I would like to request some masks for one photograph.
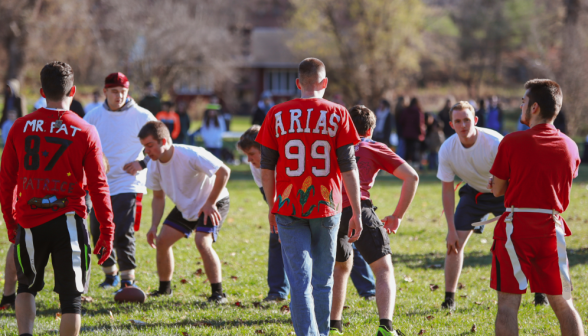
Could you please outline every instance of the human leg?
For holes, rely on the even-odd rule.
[[[289,292],[289,285],[284,266],[282,255],[282,247],[277,233],[270,233],[269,238],[268,261],[268,268],[267,279],[269,290],[268,295],[265,300],[270,301],[278,300],[279,301],[287,299]]]
[[[445,263],[445,288],[446,292],[455,293],[457,287],[460,274],[462,269],[464,257],[464,249],[468,239],[471,235],[472,231],[457,231],[460,247],[457,254],[453,253],[446,256]]]
[[[34,322],[36,313],[35,296],[30,293],[24,292],[18,294],[16,298],[16,306],[15,308],[17,323],[19,334],[33,334]]]
[[[581,318],[574,306],[571,298],[566,300],[562,295],[547,295],[549,303],[558,319],[559,320],[561,332],[563,336],[584,336],[584,331]]]
[[[75,336],[79,335],[79,331],[81,327],[81,314],[63,314],[61,318],[60,331],[60,336],[64,336],[66,335],[70,336]]]
[[[354,244],[352,244],[353,250],[353,265],[351,271],[350,277],[360,296],[367,300],[372,299],[375,297],[376,286],[375,283],[374,275],[370,266],[365,260]]]
[[[16,266],[14,260],[14,253],[15,245],[11,244],[6,255],[4,277],[4,287],[2,300],[0,303],[0,307],[9,304],[14,308],[15,302],[15,296],[17,279]]]
[[[222,280],[222,276],[220,259],[215,251],[212,246],[213,242],[213,237],[212,233],[202,232],[196,232],[195,239],[196,245],[201,255],[206,274],[210,283],[212,284],[216,283],[220,283]]]
[[[518,312],[521,301],[521,295],[502,292],[497,292],[498,296],[498,310],[495,323],[495,335],[500,336],[514,336],[518,335]]]
[[[116,252],[117,261],[120,269],[121,283],[121,287],[134,285],[135,275],[134,270],[136,269],[135,250],[134,226],[136,211],[136,193],[122,193],[111,197],[115,228],[115,232],[113,245]]]
[[[171,281],[174,269],[174,258],[172,246],[179,240],[185,236],[183,233],[167,225],[163,225],[156,239],[157,267],[159,279],[161,281]]]
[[[336,262],[335,265],[333,275],[334,280],[333,287],[333,294],[332,305],[331,309],[330,320],[341,321],[342,319],[342,314],[346,296],[347,286],[348,279],[351,272],[352,267],[353,263],[353,258],[349,258],[346,262]]]
[[[395,302],[396,286],[394,275],[394,269],[392,263],[391,257],[389,254],[370,264],[376,277],[376,301],[378,308],[379,318],[382,319],[392,320],[393,316]]]

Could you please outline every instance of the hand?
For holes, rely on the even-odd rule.
[[[487,188],[490,190],[492,190],[493,184],[493,177],[494,176],[490,177],[488,181]]]
[[[396,217],[396,216],[393,215],[385,217],[383,220],[381,220],[384,225],[384,227],[388,234],[393,233],[395,235],[401,223],[402,219]]]
[[[271,209],[268,215],[268,219],[270,226],[270,233],[273,233],[278,234],[278,230],[277,223],[275,219],[275,215],[271,213]]]
[[[449,255],[452,253],[458,254],[460,248],[459,243],[459,239],[457,235],[456,231],[449,231],[447,235],[446,241],[447,247],[447,254]]]
[[[134,176],[135,175],[140,171],[143,169],[139,161],[134,161],[128,163],[123,166],[123,170],[129,174]]]
[[[17,233],[16,229],[14,230],[9,230],[8,233],[9,241],[13,244],[17,243],[16,242],[16,237]]]
[[[147,234],[147,241],[150,246],[155,249],[156,247],[155,240],[156,242],[157,236],[157,227],[151,227]]]
[[[101,236],[96,244],[94,249],[93,254],[98,254],[102,253],[102,256],[99,261],[99,265],[101,265],[108,259],[111,254],[113,247],[113,241],[111,237],[106,238],[108,237]]]
[[[349,243],[352,243],[358,240],[361,234],[362,230],[362,219],[360,214],[353,214],[349,222],[349,232],[348,230]]]
[[[202,213],[204,213],[204,225],[206,225],[209,217],[210,217],[213,226],[217,226],[221,223],[222,218],[216,206],[216,204],[211,204],[207,201],[202,207],[198,215],[199,218]]]

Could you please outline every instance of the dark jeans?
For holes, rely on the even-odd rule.
[[[113,245],[113,250],[111,256],[104,262],[103,267],[109,267],[114,265],[118,262],[119,267],[121,271],[136,269],[135,252],[134,224],[136,212],[136,193],[123,193],[117,195],[111,196],[112,209],[114,215],[115,233]],[[93,242],[95,246],[100,236],[100,225],[95,215],[93,208],[90,217],[90,225]],[[99,260],[102,255],[98,255]]]
[[[269,240],[267,281],[269,288],[268,295],[278,295],[280,298],[287,299],[290,290],[290,286],[285,272],[282,254],[282,247],[279,241],[279,235],[274,233],[270,233]]]
[[[405,139],[405,157],[404,157],[406,161],[411,162],[419,163],[420,162],[419,155],[420,141],[415,139]]]
[[[438,153],[435,153],[429,152],[428,157],[428,169],[433,171],[437,171],[439,163],[438,162]]]

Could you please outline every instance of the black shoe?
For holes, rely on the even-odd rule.
[[[228,303],[228,301],[226,297],[226,293],[218,294],[220,293],[213,293],[208,299],[207,301],[213,303],[220,304],[224,304]]]
[[[269,295],[262,300],[265,302],[281,302],[286,300],[287,299],[283,298],[277,294],[267,294]]]
[[[173,294],[173,290],[169,289],[171,290],[168,292],[164,292],[157,290],[155,290],[148,294],[148,295],[153,297],[166,296],[171,296]]]
[[[456,304],[454,300],[450,299],[447,299],[442,303],[441,307],[444,309],[448,309],[451,311],[455,311],[456,309]]]
[[[535,293],[535,298],[534,302],[535,306],[545,306],[549,305],[549,303],[547,299],[546,294],[540,293]]]

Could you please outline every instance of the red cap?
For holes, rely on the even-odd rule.
[[[122,73],[120,72],[116,72],[118,73],[113,73],[107,76],[105,80],[105,84],[104,88],[120,87],[129,88],[129,81],[127,77]]]

